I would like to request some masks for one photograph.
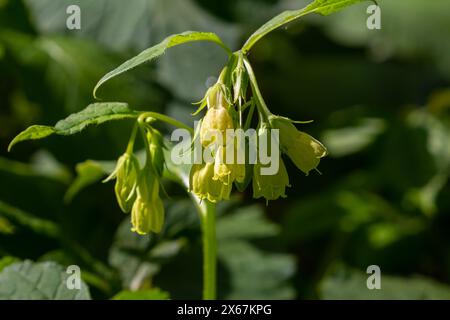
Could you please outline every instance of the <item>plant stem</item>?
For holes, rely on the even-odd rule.
[[[203,251],[203,300],[212,300],[216,299],[216,281],[217,257],[216,249],[217,245],[215,220],[216,210],[216,205],[206,200],[205,201],[204,209],[201,214],[202,229]]]
[[[171,125],[176,127],[181,128],[188,130],[192,135],[193,133],[193,129],[189,126],[181,122],[166,115],[155,112],[150,112],[145,111],[140,114],[139,119],[152,118],[165,122]]]
[[[246,68],[249,78],[251,86],[253,92],[256,97],[256,105],[260,114],[265,122],[268,122],[268,119],[271,114],[271,113],[266,104],[259,89],[256,79],[256,78],[250,63],[247,59],[248,58],[244,57],[244,64]]]

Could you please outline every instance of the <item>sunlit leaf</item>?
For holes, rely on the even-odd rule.
[[[30,127],[15,137],[11,142],[8,149],[9,150],[16,144],[22,141],[40,139],[44,138],[53,134],[64,135],[71,135],[80,132],[90,125],[97,125],[108,121],[125,119],[137,117],[138,113],[130,109],[126,103],[114,102],[107,102],[105,103],[95,103],[88,106],[83,110],[67,117],[67,118],[56,123],[55,127],[34,125]]]
[[[248,52],[256,42],[270,32],[291,22],[301,17],[311,13],[317,13],[323,15],[328,15],[338,11],[346,7],[365,0],[316,0],[304,8],[297,10],[291,10],[283,12],[267,22],[250,36],[242,48],[243,52]]]
[[[127,61],[101,78],[95,87],[93,93],[96,97],[96,92],[101,85],[112,78],[121,74],[144,63],[148,62],[162,55],[168,49],[175,46],[189,42],[198,41],[208,41],[213,42],[224,48],[225,50],[229,52],[229,50],[216,34],[209,32],[186,31],[180,34],[172,35],[168,37],[158,44],[143,51],[138,55]]]
[[[88,186],[97,182],[114,168],[114,162],[101,162],[90,160],[85,160],[87,161],[77,164],[76,168],[77,176],[68,189],[65,194],[64,199],[66,202],[70,202],[80,191]]]

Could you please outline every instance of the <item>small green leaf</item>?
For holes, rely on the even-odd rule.
[[[96,103],[88,105],[84,110],[69,116],[65,119],[57,122],[54,128],[56,133],[62,135],[71,135],[79,132],[86,128],[88,125],[99,124],[109,121],[129,118],[133,118],[137,116],[137,112],[130,109],[126,103],[114,102],[108,102],[106,103]]]
[[[109,167],[115,163],[104,162],[106,163],[90,160],[85,160],[87,161],[77,164],[76,167],[77,176],[69,187],[64,197],[64,202],[71,202],[75,195],[79,193],[83,189],[88,186],[97,182],[106,174],[111,171]]]
[[[51,221],[39,218],[29,213],[1,201],[0,202],[0,214],[10,220],[16,224],[19,224],[32,230],[38,234],[42,234],[51,238],[57,238],[61,233],[58,225]]]
[[[26,261],[12,264],[4,268],[0,273],[0,300],[90,300],[90,295],[89,290],[82,280],[80,289],[68,289],[67,282],[69,275],[61,265],[51,262],[35,263],[28,260]]]
[[[147,290],[131,291],[122,291],[120,292],[111,299],[115,300],[168,300],[170,295],[166,292],[156,288],[154,289]]]
[[[338,11],[346,7],[365,0],[316,0],[304,8],[297,10],[293,10],[285,11],[268,21],[250,36],[242,48],[242,52],[247,53],[255,43],[267,34],[276,29],[310,13],[317,13],[323,15],[328,15]]]
[[[150,61],[162,55],[168,48],[188,42],[199,41],[210,41],[215,43],[222,47],[229,53],[231,52],[218,36],[214,33],[207,32],[187,31],[182,33],[169,36],[158,44],[143,51],[136,56],[120,65],[120,66],[103,76],[96,85],[93,91],[94,98],[96,96],[96,92],[100,86],[110,79],[142,64]]]
[[[19,142],[27,140],[32,140],[41,139],[46,137],[55,133],[55,129],[49,126],[33,125],[28,128],[15,137],[11,142],[8,147],[8,152],[10,151],[13,146]]]
[[[128,104],[117,102],[108,102],[104,103],[97,103],[91,104],[81,111],[68,116],[67,118],[56,123],[55,127],[37,125],[29,127],[14,138],[11,142],[8,148],[8,152],[17,143],[23,141],[41,139],[53,134],[64,135],[71,135],[80,132],[90,125],[97,125],[108,121],[125,119],[137,117],[139,113],[129,108]]]

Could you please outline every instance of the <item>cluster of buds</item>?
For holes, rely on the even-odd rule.
[[[227,78],[228,66],[224,69],[217,83],[208,89],[199,110],[207,106],[207,111],[200,123],[197,137],[200,141],[203,148],[209,152],[211,161],[202,158],[202,163],[193,165],[190,174],[190,191],[201,199],[206,199],[212,202],[229,199],[233,184],[237,186],[240,191],[244,190],[253,178],[253,198],[264,197],[266,201],[275,200],[281,197],[286,197],[286,187],[290,187],[288,174],[281,155],[286,154],[295,165],[299,169],[308,175],[310,171],[317,168],[321,158],[327,155],[327,150],[320,142],[311,136],[297,129],[293,121],[287,118],[274,115],[269,111],[262,98],[256,83],[251,67],[246,59],[239,56],[230,74]],[[247,156],[247,150],[242,150],[236,147],[236,138],[229,139],[228,130],[241,129],[247,130],[252,122],[253,109],[256,107],[259,114],[259,123],[257,127],[257,144],[255,148],[260,150],[262,141],[276,132],[276,140],[269,138],[268,152],[276,157],[279,163],[275,172],[267,173],[269,166],[260,159],[260,152],[254,152],[258,155],[253,163]],[[231,157],[236,159],[238,151],[246,154],[244,164],[237,161],[231,162],[225,161],[226,154],[235,154]],[[253,96],[247,100],[247,87],[250,80]],[[247,119],[243,126],[243,117],[244,111],[248,106]]]
[[[233,157],[237,156],[234,140],[227,137],[227,132],[236,128],[236,121],[230,112],[232,107],[229,94],[224,84],[219,80],[216,84],[209,89],[203,100],[208,109],[199,126],[199,137],[201,144],[209,153],[211,161],[204,161],[199,164],[194,164],[191,169],[190,176],[190,191],[197,195],[201,199],[206,199],[212,202],[229,199],[234,181],[243,182],[245,175],[245,164],[238,164],[236,160],[231,162],[226,161],[229,154]]]
[[[116,167],[112,173],[105,181],[116,179],[115,188],[115,194],[119,205],[122,211],[126,213],[131,212],[132,231],[142,235],[152,232],[160,232],[162,228],[164,220],[164,208],[163,203],[159,195],[160,181],[162,175],[164,163],[163,146],[164,148],[163,139],[160,133],[156,130],[147,125],[141,128],[145,142],[147,156],[145,165],[142,169],[137,158],[132,151],[135,135],[135,130],[130,141],[131,146],[117,161]]]

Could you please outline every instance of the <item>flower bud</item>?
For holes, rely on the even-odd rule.
[[[162,177],[164,166],[164,150],[163,152],[164,145],[163,138],[159,131],[153,129],[147,133],[147,138],[149,145],[152,166],[158,178]]]
[[[271,200],[275,200],[281,197],[286,198],[285,191],[286,186],[290,187],[288,174],[283,161],[280,157],[279,159],[279,168],[277,173],[273,175],[262,175],[261,170],[264,166],[258,163],[254,165],[253,182],[253,197],[256,198],[264,197],[267,201]]]
[[[218,179],[214,180],[214,163],[208,163],[204,164],[194,164],[191,169],[190,174],[190,191],[197,195],[201,199],[206,199],[212,202],[216,202],[222,200],[228,200],[231,192],[232,187],[232,183],[226,184],[219,180]]]
[[[105,182],[110,180],[116,178],[115,191],[117,201],[122,211],[126,213],[130,211],[133,203],[136,197],[135,190],[136,189],[137,177],[139,169],[139,162],[134,154],[125,153],[118,159],[117,164],[115,169],[112,173],[105,181]]]
[[[144,235],[151,231],[157,233],[161,231],[164,220],[164,208],[163,203],[159,195],[159,180],[154,176],[149,174],[148,170],[143,170],[139,178],[139,182],[137,188],[137,196],[132,209],[132,215],[131,219],[132,225],[132,231],[136,232],[139,234]]]
[[[223,146],[226,142],[226,129],[234,129],[233,121],[229,113],[226,108],[220,106],[208,109],[205,116],[202,121],[200,131],[200,140],[203,146],[207,146],[216,140],[216,136],[220,136],[222,140],[221,143]]]
[[[211,88],[207,93],[206,98],[208,109],[202,121],[200,131],[200,140],[203,146],[208,146],[216,139],[216,135],[221,136],[221,144],[225,144],[226,139],[225,138],[226,130],[234,128],[233,120],[228,111],[229,103],[226,97],[226,93],[222,84],[218,83]]]
[[[318,140],[307,134],[298,130],[297,129],[290,119],[277,116],[271,116],[268,118],[273,129],[279,129],[280,142],[282,151],[287,154],[297,167],[306,174],[308,174],[310,170],[315,169],[318,165],[321,158],[327,155],[327,150]]]

